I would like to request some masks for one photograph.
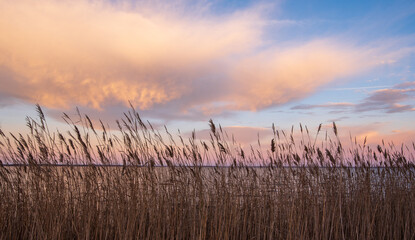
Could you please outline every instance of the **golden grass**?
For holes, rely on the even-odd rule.
[[[0,151],[2,162],[0,169],[0,239],[251,239],[415,239],[415,186],[413,149],[403,146],[397,149],[394,145],[383,145],[373,149],[365,145],[356,145],[350,149],[344,149],[338,138],[317,144],[317,136],[311,137],[307,128],[300,127],[305,133],[307,141],[294,142],[293,132],[289,134],[273,128],[274,138],[270,139],[269,149],[263,152],[252,149],[248,154],[219,127],[210,120],[211,140],[202,141],[193,136],[186,140],[180,136],[176,139],[166,130],[162,135],[148,123],[144,123],[133,109],[117,122],[118,131],[111,131],[101,122],[99,129],[95,127],[89,117],[79,114],[80,120],[75,124],[66,114],[64,118],[72,129],[69,133],[50,132],[43,112],[38,105],[39,120],[27,118],[27,125],[31,132],[27,136],[7,134],[0,130]],[[334,123],[333,130],[337,138],[337,127]]]

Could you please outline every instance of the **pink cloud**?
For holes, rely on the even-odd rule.
[[[0,40],[0,66],[14,74],[13,78],[2,79],[3,86],[12,81],[15,86],[1,90],[49,107],[65,107],[76,104],[99,109],[105,106],[109,100],[126,103],[130,100],[142,109],[147,109],[158,103],[164,103],[178,98],[193,90],[188,87],[196,79],[207,72],[219,62],[235,54],[239,54],[254,47],[259,40],[259,29],[256,23],[257,13],[236,13],[227,17],[213,17],[209,16],[195,19],[191,17],[179,16],[173,11],[168,12],[155,12],[150,9],[139,9],[127,11],[120,7],[85,1],[68,2],[64,1],[43,0],[33,4],[29,1],[1,1],[0,6],[0,32],[3,37]]]
[[[233,70],[233,77],[237,91],[233,98],[238,98],[237,106],[243,109],[249,108],[253,110],[263,108],[268,106],[286,103],[306,96],[316,91],[319,87],[336,79],[356,74],[373,66],[376,63],[363,51],[337,43],[332,40],[312,41],[312,42],[286,49],[276,49],[247,58],[238,63]]]
[[[415,129],[389,130],[390,126],[386,123],[377,123],[355,125],[338,125],[339,134],[339,138],[342,143],[344,147],[349,147],[353,145],[356,139],[357,144],[363,145],[366,138],[366,145],[369,145],[375,148],[378,144],[382,144],[382,141],[386,143],[393,143],[398,146],[401,144],[410,144],[415,141]],[[333,131],[331,125],[328,125],[322,128],[326,131],[333,137]]]
[[[254,127],[244,126],[230,126],[222,128],[224,135],[229,138],[225,140],[231,141],[234,139],[237,144],[241,144],[245,146],[257,142],[259,136],[260,140],[265,138],[266,139],[272,136],[273,134],[272,130],[269,128]],[[204,130],[196,131],[196,137],[199,139],[210,140],[210,132],[209,128]],[[190,132],[186,135],[190,136]]]
[[[264,25],[268,20],[259,7],[220,16],[205,12],[186,15],[175,7],[155,9],[146,5],[128,8],[122,5],[83,0],[73,1],[42,0],[36,2],[24,1],[0,1],[0,76],[7,76],[0,78],[0,99],[4,104],[11,97],[57,109],[79,106],[97,110],[107,110],[114,106],[127,105],[129,100],[141,110],[154,111],[158,109],[168,115],[213,115],[235,110],[256,110],[289,102],[312,94],[322,86],[336,80],[362,72],[378,64],[379,53],[372,49],[364,49],[345,44],[337,39],[314,40],[285,47],[264,47]]]

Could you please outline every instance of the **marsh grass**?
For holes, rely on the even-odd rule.
[[[0,151],[2,162],[0,169],[0,239],[263,239],[415,239],[415,209],[414,146],[383,144],[373,149],[363,143],[345,149],[339,140],[337,126],[333,123],[333,139],[326,137],[321,143],[318,137],[322,129],[320,124],[316,136],[311,136],[307,128],[300,125],[301,139],[297,144],[292,129],[289,133],[271,128],[274,134],[267,147],[244,149],[210,120],[210,141],[198,140],[194,134],[188,139],[173,135],[165,128],[161,134],[149,122],[144,122],[133,108],[117,123],[118,129],[110,131],[101,121],[96,127],[89,117],[79,113],[76,122],[64,113],[64,119],[72,129],[65,133],[51,132],[41,108],[37,105],[38,119],[27,118],[28,135],[7,134],[0,130]]]

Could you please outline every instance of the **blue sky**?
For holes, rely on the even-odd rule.
[[[161,125],[166,124],[173,129],[180,128],[183,132],[206,129],[210,117],[233,132],[245,128],[244,134],[259,132],[274,123],[282,129],[303,123],[312,128],[335,121],[343,130],[359,137],[368,135],[373,143],[383,138],[405,142],[413,140],[415,129],[411,124],[415,116],[415,68],[415,3],[411,1],[170,1],[65,1],[41,0],[34,7],[30,1],[0,1],[0,128],[18,132],[24,125],[24,116],[35,115],[34,104],[38,103],[45,108],[53,127],[61,127],[60,112],[74,113],[77,106],[83,112],[112,123],[128,108],[128,100],[135,105],[143,117]]]

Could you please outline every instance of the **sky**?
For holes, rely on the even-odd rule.
[[[51,128],[57,129],[63,126],[62,113],[74,114],[76,106],[84,113],[115,126],[115,119],[122,118],[122,113],[128,110],[130,102],[144,118],[159,126],[167,125],[171,129],[179,129],[185,133],[197,129],[203,138],[210,118],[235,135],[237,140],[248,143],[256,140],[259,133],[264,138],[272,134],[271,123],[282,129],[298,128],[300,123],[316,130],[319,124],[330,127],[334,120],[344,136],[352,135],[376,143],[384,139],[397,142],[408,143],[415,140],[415,25],[415,1],[239,1],[233,0],[197,1],[175,0],[171,1],[59,0],[0,0],[0,127],[9,131],[24,131],[25,116],[36,116],[35,104],[40,104],[46,113]]]

